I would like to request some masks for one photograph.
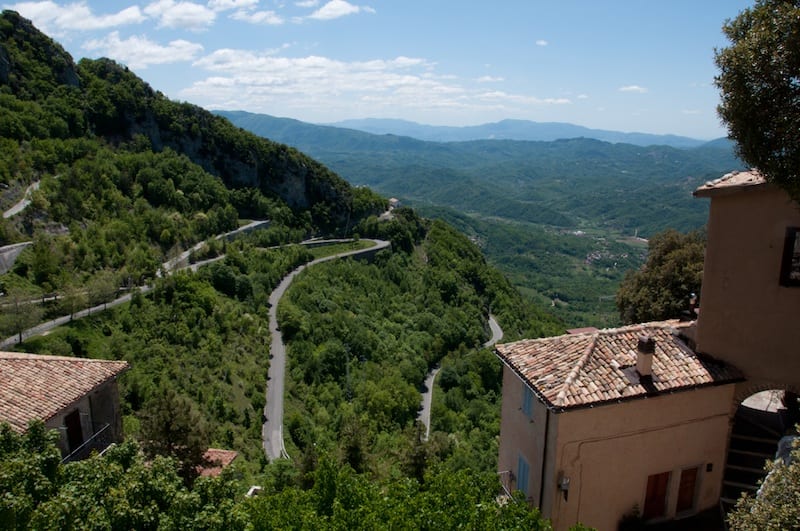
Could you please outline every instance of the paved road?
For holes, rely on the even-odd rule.
[[[43,334],[74,319],[79,319],[130,301],[131,292],[112,301],[76,312],[72,315],[63,316],[43,323],[0,341],[0,348],[6,348],[20,342],[20,335],[22,340]],[[184,253],[176,259],[163,263],[161,268],[170,274],[178,270],[187,269],[195,271],[203,265],[223,259],[225,255],[212,258],[192,264],[188,264],[188,257],[191,250]],[[218,239],[246,231],[267,223],[269,221],[255,221],[249,224],[224,234],[214,237]],[[140,293],[147,293],[152,289],[152,285],[146,285],[138,288]],[[201,242],[191,249],[198,248],[205,242]],[[161,277],[161,269],[156,274]]]
[[[373,253],[390,245],[388,241],[376,240],[371,240],[375,245],[371,247],[342,253],[321,258],[299,267],[287,275],[273,291],[269,297],[269,329],[271,338],[270,353],[271,358],[266,389],[266,403],[264,409],[265,420],[262,429],[263,447],[269,460],[289,457],[285,449],[283,434],[283,420],[286,358],[285,346],[277,322],[277,309],[279,301],[295,277],[306,268],[324,262],[344,257],[367,253]]]
[[[435,378],[441,368],[437,366],[428,373],[425,379],[420,411],[417,419],[425,425],[425,433],[424,440],[428,441],[430,429],[432,397],[434,386]],[[503,335],[503,331],[497,322],[494,316],[490,314],[488,319],[488,323],[492,334],[491,338],[482,346],[487,349],[492,346],[502,339]]]
[[[493,346],[502,339],[504,334],[503,331],[497,322],[494,316],[490,314],[488,320],[489,327],[492,333],[492,337],[483,345],[484,348],[488,348]]]
[[[425,434],[423,440],[427,441],[429,437],[433,388],[434,386],[435,378],[441,368],[437,366],[427,374],[424,384],[425,389],[422,394],[421,408],[417,419],[425,425]]]
[[[7,219],[19,213],[23,210],[29,205],[31,201],[30,197],[32,192],[39,189],[40,181],[36,181],[28,186],[24,194],[23,193],[23,198],[10,208],[3,213],[3,218]]]

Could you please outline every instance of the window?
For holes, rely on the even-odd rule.
[[[517,480],[517,488],[524,493],[527,498],[528,496],[529,466],[529,464],[522,455],[519,455],[518,459]]]
[[[796,227],[790,227],[786,229],[786,233],[781,267],[780,284],[784,286],[800,287],[800,228]]]
[[[643,519],[646,520],[665,516],[667,505],[667,495],[671,474],[670,472],[663,472],[663,473],[651,475],[648,477],[644,508],[642,515]]]
[[[532,418],[532,410],[533,394],[531,390],[527,385],[528,384],[523,383],[523,393],[522,404],[521,408],[523,412],[527,417]]]
[[[690,511],[694,508],[696,487],[698,476],[698,467],[682,470],[680,478],[676,507],[676,513],[680,513]]]

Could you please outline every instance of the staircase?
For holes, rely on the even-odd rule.
[[[723,481],[720,505],[724,515],[733,509],[742,492],[747,492],[752,496],[756,495],[759,481],[765,477],[764,466],[766,460],[774,460],[778,441],[784,432],[780,414],[751,408],[740,405],[734,420]]]

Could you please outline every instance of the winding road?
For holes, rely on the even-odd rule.
[[[270,351],[270,361],[266,391],[266,403],[264,409],[264,422],[262,429],[263,447],[269,460],[289,457],[285,449],[283,433],[283,421],[286,357],[285,345],[277,321],[277,308],[280,300],[296,276],[308,267],[324,262],[345,257],[377,252],[390,246],[390,242],[381,240],[365,240],[375,243],[371,247],[341,253],[317,259],[295,269],[284,278],[269,296],[269,328],[271,340]]]
[[[417,419],[425,425],[425,434],[423,440],[427,441],[430,433],[430,427],[432,400],[435,378],[441,368],[437,366],[428,373],[424,382],[424,389],[422,396],[420,411]],[[485,348],[490,348],[503,338],[503,332],[496,320],[494,316],[490,314],[488,318],[488,324],[492,334],[490,339],[482,345]]]
[[[130,301],[132,294],[128,293],[111,301],[78,311],[71,315],[62,316],[40,324],[0,341],[0,349],[14,345],[25,339],[46,333],[75,319],[79,319]],[[178,258],[164,262],[160,268],[169,274],[184,269],[195,271],[203,265],[224,259],[225,254],[188,265],[188,257],[192,250],[198,249],[206,242],[200,242],[191,249],[183,253]],[[216,240],[249,231],[269,223],[268,221],[254,221],[248,224],[227,233],[215,236]],[[148,293],[152,288],[152,284],[139,287],[139,293]],[[161,269],[155,273],[157,277],[161,277]]]

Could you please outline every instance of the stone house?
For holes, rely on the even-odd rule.
[[[0,352],[0,421],[8,423],[14,431],[23,433],[32,420],[42,420],[46,427],[60,432],[59,446],[65,461],[84,459],[94,450],[102,452],[109,444],[122,440],[122,429],[117,378],[128,369],[128,362],[6,352]]]

